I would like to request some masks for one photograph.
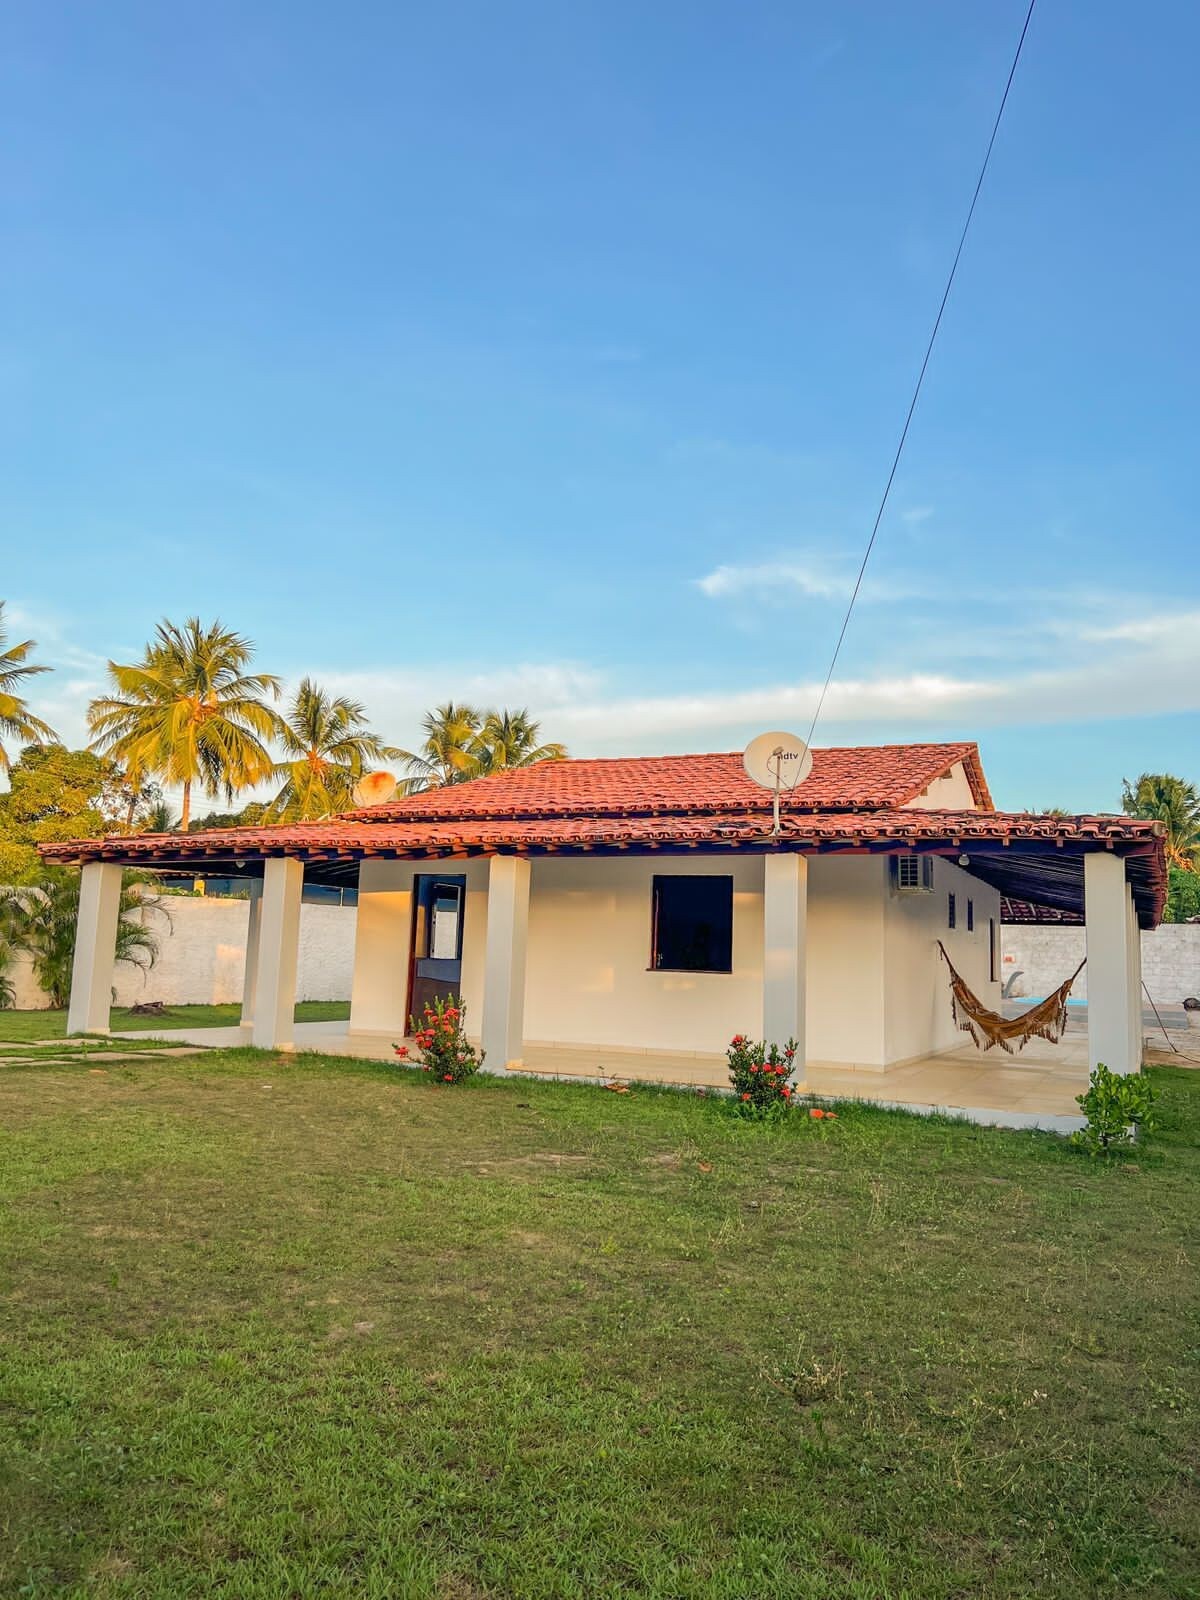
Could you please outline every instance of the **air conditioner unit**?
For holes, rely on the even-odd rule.
[[[932,893],[933,887],[934,857],[930,855],[905,854],[890,857],[893,890],[898,893]]]

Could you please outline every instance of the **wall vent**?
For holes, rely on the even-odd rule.
[[[905,854],[891,857],[892,885],[897,893],[930,893],[933,889],[933,878],[934,858],[930,855]]]

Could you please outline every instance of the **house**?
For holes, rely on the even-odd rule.
[[[1015,1121],[1071,1119],[1090,1062],[1131,1073],[1141,1066],[1139,928],[1157,925],[1167,881],[1160,825],[1117,816],[1043,816],[996,811],[974,743],[815,749],[811,774],[783,799],[779,835],[772,834],[771,796],[746,778],[739,753],[549,762],[391,801],[318,823],[76,841],[43,847],[45,857],[84,868],[69,1029],[107,1030],[120,869],[135,866],[194,877],[239,875],[253,880],[242,1027],[230,1037],[277,1049],[303,1044],[381,1055],[406,1034],[409,1015],[437,993],[460,993],[491,1070],[540,1070],[720,1083],[723,1048],[734,1033],[800,1043],[796,1074],[813,1092],[856,1093],[915,1106],[946,1104]],[[979,1055],[953,1021],[939,940],[976,996],[1000,1010],[999,934],[1006,902],[1026,916],[1085,918],[1089,966],[1088,1043]],[[358,888],[354,981],[348,1026],[293,1023],[300,900],[305,882]]]

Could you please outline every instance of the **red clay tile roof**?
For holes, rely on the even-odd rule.
[[[1004,896],[1001,900],[1001,922],[1006,925],[1053,925],[1084,926],[1085,918],[1082,912],[1075,910],[1068,910],[1036,904],[1028,901]]]
[[[652,815],[399,818],[366,822],[352,819],[193,833],[121,836],[43,845],[45,859],[76,863],[105,860],[169,871],[229,874],[279,855],[300,856],[317,870],[372,857],[437,860],[503,852],[537,854],[576,852],[722,850],[763,852],[780,848],[813,853],[880,853],[910,850],[972,853],[972,869],[1012,897],[1075,910],[1082,902],[1082,853],[1109,848],[1124,856],[1143,926],[1159,920],[1167,886],[1161,824],[1116,816],[1065,817],[977,811],[955,812],[897,808],[876,812],[786,813],[778,843],[769,834],[769,818],[759,809]]]
[[[458,818],[587,817],[738,812],[770,808],[770,796],[745,776],[740,752],[681,756],[582,759],[548,762],[410,796],[345,814],[347,818],[371,823]],[[907,805],[961,761],[977,805],[990,811],[992,803],[974,742],[957,743],[813,749],[813,772],[783,803],[790,812],[877,810]]]

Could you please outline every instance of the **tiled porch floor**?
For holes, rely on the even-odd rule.
[[[803,1091],[820,1097],[857,1099],[924,1112],[943,1110],[980,1122],[1019,1127],[1037,1126],[1064,1132],[1083,1125],[1074,1098],[1087,1087],[1087,1035],[1072,1033],[1056,1046],[1034,1040],[1023,1052],[1010,1057],[997,1050],[981,1054],[968,1042],[952,1052],[880,1071],[811,1062],[808,1067]],[[530,1075],[596,1081],[615,1079],[723,1089],[727,1084],[725,1056],[527,1043],[522,1070]],[[296,1024],[296,1048],[376,1059],[392,1059],[392,1035],[349,1032],[346,1021]],[[249,1044],[249,1029],[221,1028],[166,1030],[159,1037],[175,1042],[226,1048]],[[115,1036],[146,1039],[146,1033]]]

